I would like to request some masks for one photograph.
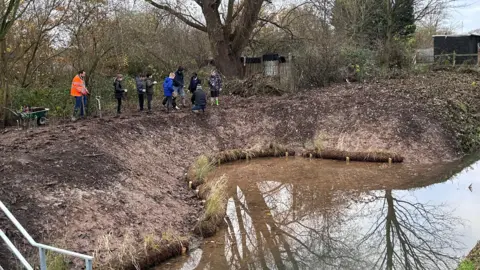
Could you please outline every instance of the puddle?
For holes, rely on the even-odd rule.
[[[226,227],[211,238],[207,239],[187,256],[170,261],[156,269],[390,269],[455,269],[459,259],[467,254],[480,238],[480,192],[480,161],[462,171],[459,164],[414,167],[402,165],[351,163],[347,165],[343,162],[292,158],[288,159],[265,159],[223,165],[213,173],[218,176],[225,174],[229,181]]]

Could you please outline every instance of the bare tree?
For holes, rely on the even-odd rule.
[[[7,77],[5,76],[8,72],[8,66],[7,51],[6,36],[12,27],[14,23],[23,13],[30,3],[32,1],[12,0],[7,1],[0,1],[0,12],[1,16],[0,29],[0,72],[2,75],[0,86],[3,91],[3,105],[8,106],[10,98],[9,86]],[[3,113],[3,124],[5,124],[7,120],[7,114]],[[2,113],[5,110],[0,110]]]
[[[189,26],[208,34],[212,51],[214,54],[215,63],[225,76],[236,76],[240,74],[241,70],[241,65],[239,58],[243,50],[247,45],[250,37],[257,23],[260,12],[265,3],[270,2],[265,0],[228,0],[226,7],[221,6],[222,1],[214,0],[197,0],[193,1],[201,11],[203,15],[203,21],[199,19],[185,8],[189,3],[176,4],[172,1],[167,1],[159,2],[152,0],[144,0],[157,8],[165,11],[174,16]]]

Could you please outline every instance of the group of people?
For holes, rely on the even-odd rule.
[[[172,109],[180,109],[177,105],[177,97],[180,97],[181,106],[186,107],[186,96],[184,74],[184,68],[180,66],[176,72],[172,72],[165,79],[163,83],[163,91],[164,97],[162,103],[168,113]],[[81,70],[73,79],[71,89],[71,94],[75,99],[74,113],[72,119],[75,120],[78,115],[83,118],[86,113],[87,97],[89,93],[85,85],[85,71]],[[152,112],[152,103],[154,92],[154,88],[157,83],[153,78],[151,73],[137,75],[135,79],[138,97],[139,107],[140,112],[145,110],[145,98],[147,101],[147,106],[148,112]],[[207,104],[207,96],[202,87],[202,82],[197,73],[193,73],[187,88],[191,94],[192,111],[196,113],[200,111],[204,112]],[[214,69],[208,79],[208,85],[210,89],[210,100],[211,105],[219,105],[219,95],[222,88],[222,80],[220,75]],[[122,99],[123,101],[128,90],[123,87],[123,75],[117,74],[113,84],[114,88],[114,95],[117,101],[117,115],[121,114],[122,110]]]

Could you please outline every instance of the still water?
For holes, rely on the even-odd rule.
[[[347,164],[343,162],[292,158],[288,159],[264,159],[223,165],[211,174],[209,178],[227,175],[229,182],[225,227],[213,237],[206,240],[186,256],[166,263],[157,269],[373,269],[455,269],[458,262],[480,239],[480,161],[464,169],[464,164],[438,164],[434,166],[417,166],[353,163]]]

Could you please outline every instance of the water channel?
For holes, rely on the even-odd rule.
[[[224,228],[213,237],[206,239],[187,255],[168,262],[157,269],[345,269],[455,269],[460,259],[468,253],[480,238],[480,161],[464,168],[464,163],[441,164],[425,166],[373,164],[319,160],[312,160],[297,158],[277,159],[263,159],[223,165],[210,174],[209,178],[226,175],[229,182],[225,224]]]

